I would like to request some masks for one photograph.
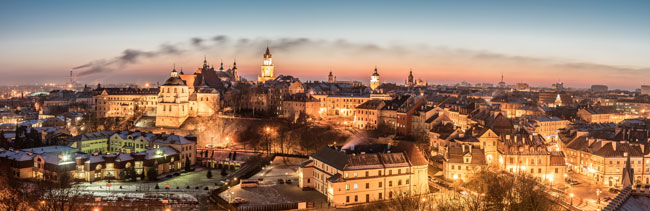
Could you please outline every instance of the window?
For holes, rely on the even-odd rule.
[[[357,177],[357,172],[355,172],[353,173],[354,177]]]
[[[382,182],[379,182],[378,187],[381,188],[382,188]]]
[[[538,173],[541,173],[542,171],[542,169],[540,167],[538,170]]]
[[[359,201],[358,200],[358,195],[355,195],[355,202]]]
[[[345,178],[348,178],[349,177],[349,173],[346,172],[345,174]]]
[[[354,184],[354,190],[358,190],[358,184]]]
[[[365,177],[369,177],[369,172],[367,171],[365,171]]]
[[[381,201],[382,197],[382,193],[379,193],[378,196],[378,197]]]
[[[389,175],[392,175],[392,170],[389,170]]]
[[[350,185],[348,184],[346,184],[346,190],[350,190]]]
[[[408,185],[410,180],[411,179],[406,179],[406,185]]]
[[[349,196],[346,196],[346,202],[350,202],[350,200]]]
[[[402,179],[398,180],[398,186],[402,185],[402,180],[400,180]]]
[[[389,181],[389,187],[392,187],[392,181]]]
[[[378,170],[378,175],[381,176],[382,175],[382,171],[380,170]]]
[[[401,174],[401,169],[398,169],[398,174]]]
[[[366,183],[366,189],[369,189],[369,183]]]

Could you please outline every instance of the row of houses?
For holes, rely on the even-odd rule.
[[[162,174],[181,170],[187,165],[194,165],[196,161],[196,137],[192,135],[182,136],[171,134],[159,134],[123,131],[116,132],[106,131],[79,135],[72,138],[71,143],[67,146],[51,146],[18,150],[10,149],[0,149],[0,159],[10,165],[13,175],[18,178],[34,178],[55,180],[61,172],[70,173],[75,180],[92,181],[107,179],[123,179],[128,176],[125,169],[133,168],[137,175],[147,174],[150,168],[155,168],[158,174]]]

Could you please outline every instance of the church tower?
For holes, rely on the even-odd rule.
[[[410,75],[409,73],[408,79],[407,86],[412,86],[416,85],[414,83],[414,78],[412,72],[412,70],[410,70]]]
[[[328,81],[329,83],[333,83],[334,81],[334,77],[332,71],[330,71],[328,77]]]
[[[378,73],[377,67],[375,67],[374,72],[371,77],[370,83],[370,87],[373,91],[374,90],[381,84],[380,78],[380,75]]]
[[[234,61],[232,71],[233,76],[235,81],[240,81],[240,78],[238,74],[238,69],[236,65],[236,61]]]
[[[175,68],[171,72],[170,77],[160,88],[158,99],[158,103],[156,106],[156,121],[155,123],[156,127],[179,127],[185,120],[188,117],[190,109],[189,104],[189,97],[191,91],[185,81],[181,79],[181,78]]]
[[[264,55],[263,65],[261,67],[261,72],[259,76],[258,77],[258,81],[259,83],[263,83],[266,81],[275,79],[274,74],[274,67],[272,61],[272,56],[268,47],[267,47],[266,51]]]

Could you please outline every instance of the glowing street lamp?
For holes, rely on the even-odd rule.
[[[572,193],[570,193],[571,202],[570,203],[572,207],[573,205],[573,200],[574,194]]]

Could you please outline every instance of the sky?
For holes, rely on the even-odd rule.
[[[534,86],[548,86],[559,81],[570,87],[588,87],[593,84],[604,84],[611,88],[634,89],[650,82],[650,1],[593,1],[136,1],[2,1],[0,12],[0,85],[51,83],[66,83],[71,69],[79,83],[87,84],[106,83],[152,83],[165,81],[173,67],[192,73],[201,65],[205,55],[210,64],[218,67],[222,60],[226,68],[236,60],[240,75],[251,80],[256,80],[266,45],[271,48],[276,74],[292,75],[303,80],[326,80],[330,69],[338,80],[357,80],[367,83],[376,65],[384,82],[403,83],[411,69],[416,78],[435,84],[453,84],[463,81],[497,83],[503,73],[506,83],[526,82]]]

